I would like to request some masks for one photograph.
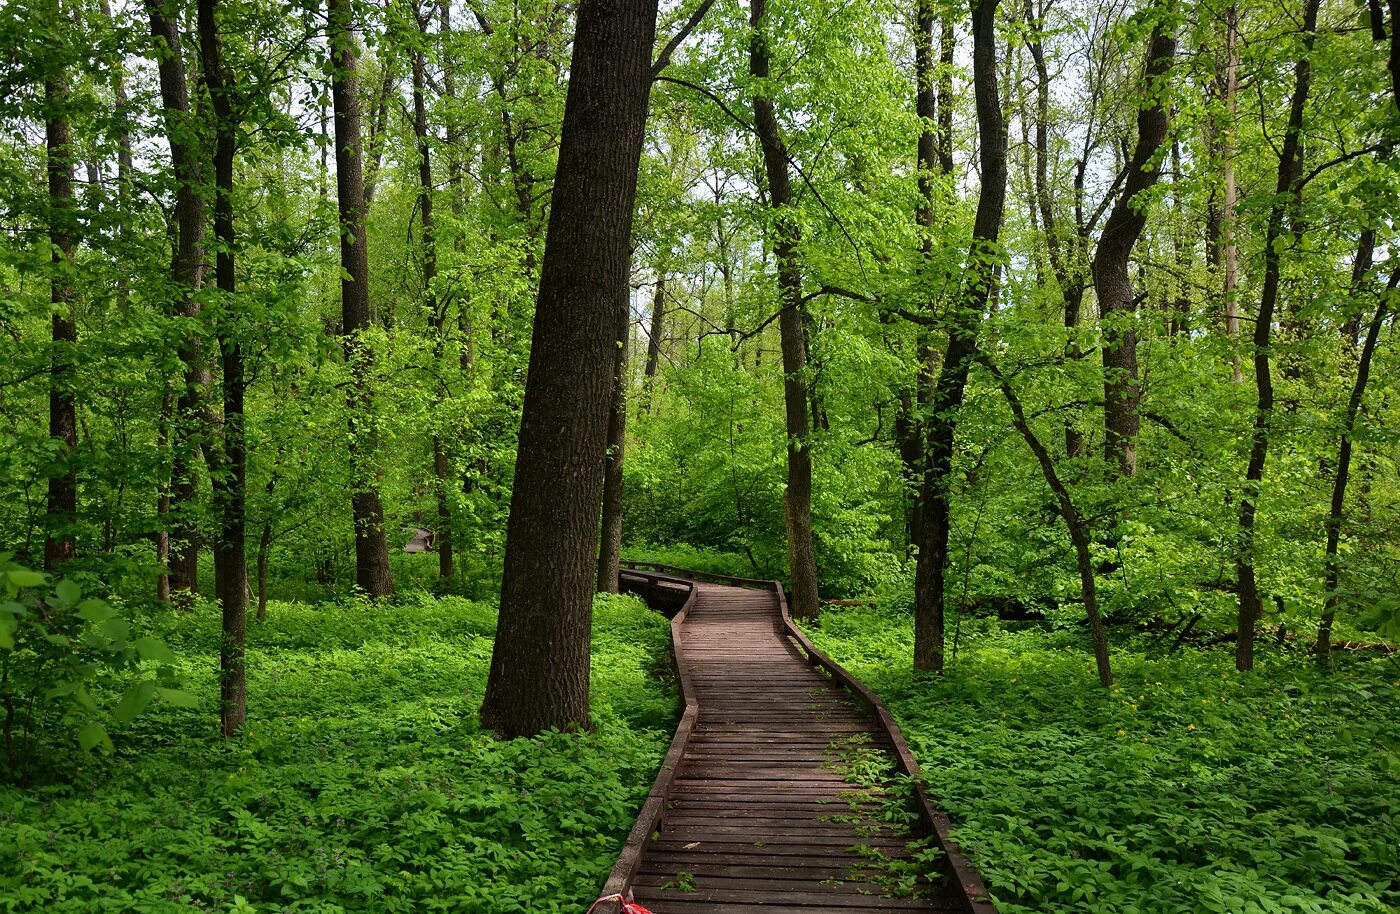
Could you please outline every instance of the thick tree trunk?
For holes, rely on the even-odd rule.
[[[414,50],[412,62],[414,129],[419,155],[419,183],[418,206],[420,215],[425,305],[432,335],[435,359],[442,359],[446,338],[446,302],[438,299],[434,288],[438,267],[435,222],[433,208],[433,180],[431,162],[431,137],[428,126],[425,91],[426,61],[421,42]],[[454,486],[450,465],[444,444],[439,434],[434,433],[432,443],[437,515],[433,543],[438,555],[440,579],[450,579],[454,573],[454,546],[452,536],[451,492]],[[428,13],[421,13],[418,21],[423,42],[428,40]]]
[[[601,545],[598,559],[597,588],[599,592],[617,593],[619,585],[620,557],[623,533],[623,473],[625,456],[630,322],[628,312],[623,311],[616,351],[616,364],[608,423],[608,448],[604,463],[604,482],[602,503]]]
[[[1136,330],[1133,326],[1136,305],[1128,267],[1132,251],[1145,226],[1147,214],[1141,195],[1155,185],[1162,171],[1156,157],[1167,135],[1169,110],[1164,96],[1166,75],[1176,54],[1176,40],[1170,23],[1159,21],[1154,26],[1148,49],[1144,85],[1145,99],[1137,114],[1138,135],[1121,193],[1104,225],[1091,267],[1102,322],[1104,386],[1105,461],[1115,465],[1122,476],[1133,477],[1137,470],[1137,440],[1140,424]]]
[[[1357,372],[1350,395],[1342,429],[1329,514],[1326,524],[1326,538],[1324,584],[1325,603],[1318,630],[1315,648],[1320,657],[1328,657],[1331,647],[1331,634],[1339,601],[1337,590],[1340,580],[1341,565],[1339,553],[1341,531],[1345,516],[1345,499],[1350,471],[1356,422],[1365,394],[1374,353],[1388,312],[1389,298],[1400,281],[1400,271],[1396,271],[1379,299],[1358,358]]]
[[[212,478],[214,502],[219,510],[220,530],[214,546],[215,588],[222,610],[222,636],[220,654],[221,693],[220,716],[223,736],[236,736],[246,722],[246,677],[244,651],[248,589],[246,557],[246,480],[247,470],[244,403],[246,383],[237,317],[236,293],[235,230],[232,196],[237,122],[234,106],[234,76],[225,68],[217,16],[218,0],[197,0],[197,18],[204,78],[213,109],[215,129],[214,166],[215,191],[213,224],[217,247],[215,270],[216,285],[223,300],[222,317],[217,328],[223,371],[223,471]]]
[[[812,467],[808,404],[807,358],[802,297],[802,278],[796,252],[801,231],[791,210],[792,199],[787,152],[780,133],[772,100],[757,93],[753,100],[756,132],[761,144],[770,207],[773,211],[772,243],[776,258],[781,309],[779,322],[784,378],[784,393],[787,439],[787,482],[784,501],[792,596],[791,611],[795,618],[816,618],[820,608],[811,512],[812,490]],[[770,77],[770,59],[765,34],[766,0],[750,0],[750,75],[762,81]]]
[[[75,251],[74,220],[73,156],[67,112],[70,96],[66,68],[56,62],[44,86],[47,179],[49,200],[49,238],[52,245],[50,286],[52,307],[49,394],[49,437],[55,442],[53,463],[48,472],[45,526],[44,567],[50,571],[75,557],[74,526],[77,512],[76,435],[73,365],[77,335],[74,315],[73,260]]]
[[[657,0],[582,0],[579,7],[560,147],[532,339],[507,536],[499,622],[481,720],[483,726],[509,737],[532,735],[547,728],[589,727],[589,668],[592,601],[608,412],[616,363],[616,329],[627,306],[633,209],[646,116]]]
[[[924,434],[925,464],[922,482],[923,521],[920,526],[915,586],[915,634],[914,665],[917,670],[941,672],[944,664],[944,579],[947,565],[950,526],[949,495],[958,413],[963,400],[969,370],[977,354],[977,332],[993,290],[999,256],[997,247],[1005,200],[1007,177],[1006,153],[1007,135],[998,89],[995,23],[998,0],[978,0],[973,8],[973,77],[978,125],[981,184],[965,285],[948,324],[948,339],[940,373],[933,389]]]
[[[176,181],[175,214],[175,250],[172,262],[172,278],[182,297],[175,313],[187,319],[199,318],[202,306],[196,294],[202,285],[204,268],[205,203],[202,194],[203,175],[199,163],[199,140],[191,111],[179,22],[165,0],[146,0],[152,36],[156,39],[160,90],[166,131]],[[171,421],[169,438],[172,453],[169,515],[174,517],[169,540],[169,590],[192,592],[198,586],[198,558],[202,539],[191,513],[199,492],[195,466],[202,435],[198,426],[205,418],[210,377],[199,333],[187,333],[178,353],[186,369]]]
[[[358,587],[372,597],[386,597],[394,592],[388,557],[384,512],[378,489],[378,443],[371,416],[372,402],[369,378],[375,355],[362,336],[372,324],[368,287],[363,162],[357,71],[357,57],[350,0],[327,0],[333,71],[331,91],[334,114],[337,197],[341,227],[342,307],[343,344],[353,380],[348,403],[351,463],[354,476],[351,503],[354,525]]]
[[[1302,55],[1295,65],[1295,83],[1280,154],[1276,192],[1270,211],[1263,245],[1264,277],[1253,340],[1257,402],[1249,459],[1239,513],[1240,542],[1237,559],[1238,613],[1238,637],[1236,643],[1236,668],[1242,672],[1253,668],[1254,628],[1261,614],[1254,563],[1255,521],[1266,461],[1275,395],[1272,380],[1270,358],[1271,335],[1281,282],[1281,252],[1286,233],[1291,231],[1288,219],[1301,201],[1303,174],[1302,126],[1311,84],[1311,55],[1316,36],[1319,0],[1304,0]]]

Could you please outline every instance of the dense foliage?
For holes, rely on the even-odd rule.
[[[189,710],[158,706],[114,735],[115,754],[82,758],[75,768],[66,745],[45,746],[47,779],[28,790],[0,787],[0,854],[13,863],[0,878],[0,910],[19,912],[329,911],[333,910],[503,912],[579,911],[608,872],[655,773],[676,718],[665,620],[628,597],[599,597],[594,635],[596,732],[498,742],[477,728],[475,717],[490,655],[495,608],[459,598],[412,599],[391,608],[354,601],[320,604],[274,603],[267,623],[251,630],[249,642],[251,724],[240,743],[226,746],[216,733],[207,703]],[[149,621],[173,647],[181,674],[200,694],[215,694],[210,681],[219,633],[205,604]]]
[[[1084,634],[1074,625],[1054,631],[1010,628],[980,619],[965,628],[963,645],[943,678],[914,677],[902,661],[911,650],[912,630],[907,613],[866,607],[827,610],[813,634],[818,644],[883,694],[919,759],[927,781],[959,826],[958,833],[1006,914],[1065,912],[1192,914],[1207,912],[1377,914],[1400,906],[1400,866],[1393,851],[1400,836],[1400,740],[1387,711],[1400,696],[1400,670],[1383,658],[1360,654],[1331,676],[1281,650],[1265,653],[1255,676],[1235,673],[1221,651],[1169,650],[1137,637],[1116,645],[1118,684],[1106,692],[1082,688],[1088,669]]]

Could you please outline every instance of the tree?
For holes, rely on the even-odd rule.
[[[627,304],[633,207],[647,110],[657,9],[656,0],[583,0],[579,7],[561,141],[536,309],[507,534],[499,622],[481,718],[483,726],[508,737],[589,725],[589,652],[593,588],[608,413],[616,367],[616,331]]]
[[[1161,172],[1160,151],[1167,135],[1169,112],[1166,76],[1177,52],[1169,1],[1157,7],[1146,59],[1143,100],[1137,112],[1137,138],[1119,197],[1105,223],[1091,265],[1101,318],[1103,339],[1105,459],[1127,478],[1137,474],[1137,441],[1140,425],[1136,329],[1132,326],[1136,302],[1128,268],[1132,252],[1146,224],[1148,203],[1144,195],[1156,184]]]
[[[815,618],[820,610],[812,518],[812,467],[809,414],[808,365],[801,269],[797,252],[801,231],[793,210],[787,151],[778,125],[770,88],[763,84],[770,79],[770,54],[766,32],[766,0],[750,0],[750,41],[749,72],[755,81],[753,100],[754,129],[761,145],[769,206],[772,212],[770,243],[777,261],[777,279],[780,303],[779,326],[781,341],[787,440],[787,481],[784,495],[788,556],[792,594],[791,613],[798,618]]]
[[[334,112],[337,198],[341,228],[341,259],[342,341],[352,380],[348,397],[351,463],[354,480],[350,498],[355,531],[357,585],[371,597],[386,597],[395,591],[388,561],[384,511],[377,485],[378,448],[374,425],[369,377],[375,353],[364,336],[372,323],[365,224],[366,211],[357,69],[357,57],[350,0],[327,0],[331,48],[331,93]]]
[[[1303,186],[1303,120],[1311,87],[1312,69],[1311,55],[1316,36],[1319,0],[1304,0],[1301,47],[1294,69],[1294,83],[1286,125],[1279,154],[1275,195],[1270,206],[1263,250],[1264,274],[1253,338],[1253,359],[1257,397],[1248,464],[1239,510],[1239,540],[1237,558],[1238,625],[1236,647],[1236,668],[1241,671],[1253,669],[1254,629],[1261,613],[1254,559],[1257,506],[1267,458],[1275,396],[1270,363],[1271,334],[1281,285],[1281,251],[1290,227],[1289,222],[1301,201]]]
[[[958,412],[963,402],[969,371],[978,351],[977,333],[992,293],[1000,254],[998,243],[1005,200],[1007,177],[1006,153],[1007,135],[998,87],[995,24],[999,0],[979,0],[973,7],[973,80],[977,115],[981,184],[964,282],[947,323],[948,339],[941,363],[942,369],[930,396],[924,435],[925,462],[921,498],[924,509],[916,568],[914,668],[941,673],[944,663],[944,594],[948,552],[950,512],[949,499]]]

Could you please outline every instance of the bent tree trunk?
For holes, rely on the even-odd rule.
[[[51,571],[75,556],[75,542],[72,531],[77,507],[77,476],[73,459],[76,446],[76,413],[73,392],[73,351],[77,337],[73,309],[74,294],[71,270],[75,247],[73,216],[74,199],[72,150],[67,113],[69,90],[65,67],[58,65],[44,85],[47,178],[49,199],[49,235],[52,246],[50,287],[52,308],[49,401],[49,437],[56,443],[53,464],[49,471],[45,519],[44,568]]]
[[[627,306],[633,210],[646,115],[657,0],[582,0],[579,8],[559,154],[535,316],[507,534],[499,621],[481,719],[482,725],[507,737],[532,735],[548,728],[589,727],[589,662],[592,601],[608,414],[616,365],[616,333]]]
[[[613,390],[608,422],[608,444],[604,467],[604,480],[602,508],[601,543],[598,561],[597,588],[599,592],[617,593],[619,589],[620,556],[623,531],[623,473],[625,453],[630,315],[624,309],[618,332]]]
[[[808,406],[807,357],[802,296],[802,277],[796,254],[800,231],[793,211],[787,152],[780,133],[773,102],[760,92],[753,99],[756,132],[761,144],[770,206],[773,210],[772,241],[777,263],[780,304],[779,328],[783,363],[787,446],[787,480],[784,503],[792,594],[791,613],[796,618],[815,618],[820,611],[811,510],[812,492],[812,463]],[[764,33],[767,0],[751,0],[750,74],[760,81],[769,79],[770,57]]]
[[[1122,476],[1135,477],[1137,469],[1136,445],[1140,423],[1136,332],[1133,327],[1134,295],[1128,267],[1131,253],[1146,224],[1145,200],[1138,197],[1157,183],[1161,170],[1158,151],[1167,137],[1169,108],[1165,98],[1165,78],[1177,50],[1171,24],[1158,20],[1153,29],[1148,48],[1143,102],[1137,114],[1138,136],[1123,188],[1104,226],[1091,266],[1102,321],[1103,337],[1105,460],[1115,465]],[[1159,4],[1159,16],[1166,16],[1168,3]]]
[[[391,595],[394,590],[388,559],[384,512],[377,486],[377,438],[370,413],[372,405],[369,378],[375,355],[362,336],[373,323],[368,293],[368,270],[365,223],[366,207],[363,175],[360,106],[358,96],[357,61],[350,0],[328,0],[333,73],[331,90],[335,129],[336,178],[341,236],[343,346],[353,379],[347,403],[353,478],[351,497],[356,555],[357,586],[373,598]]]
[[[1250,452],[1239,515],[1239,549],[1237,557],[1238,633],[1236,644],[1236,668],[1242,672],[1253,669],[1254,628],[1261,613],[1254,563],[1255,521],[1267,455],[1274,403],[1270,358],[1271,332],[1281,284],[1281,255],[1290,216],[1301,201],[1303,177],[1302,125],[1311,83],[1311,54],[1316,35],[1319,0],[1305,0],[1301,57],[1295,64],[1295,84],[1280,154],[1275,198],[1271,204],[1264,243],[1264,278],[1253,339],[1257,401]]]
[[[1006,193],[1006,128],[998,92],[995,23],[998,0],[978,0],[973,11],[973,71],[982,179],[965,284],[948,325],[948,339],[940,374],[933,388],[924,436],[925,465],[921,486],[924,517],[920,525],[915,586],[915,633],[914,668],[941,673],[944,663],[944,595],[950,526],[949,493],[958,412],[963,400],[969,370],[977,354],[977,332],[995,284],[997,246]]]

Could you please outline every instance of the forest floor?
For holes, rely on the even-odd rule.
[[[1236,674],[1229,649],[1148,649],[1145,644],[1114,644],[1115,686],[1107,691],[1096,686],[1086,634],[1037,626],[1017,631],[994,622],[965,622],[959,652],[942,678],[916,677],[909,668],[913,628],[908,614],[859,606],[827,609],[812,631],[815,642],[877,691],[894,712],[932,787],[1005,914],[1304,914],[1378,914],[1400,910],[1400,733],[1396,726],[1400,668],[1382,656],[1340,653],[1330,674],[1302,652],[1265,648],[1255,673]]]
[[[586,907],[615,860],[666,750],[676,720],[677,698],[670,678],[668,622],[630,597],[599,597],[594,617],[594,733],[499,742],[477,729],[476,714],[490,661],[496,609],[464,599],[407,596],[394,605],[272,603],[266,624],[249,624],[249,721],[246,737],[227,747],[219,737],[212,696],[201,708],[182,710],[159,704],[118,735],[115,755],[86,757],[80,770],[55,770],[28,790],[0,789],[0,911],[57,914],[217,911],[300,912],[577,912]],[[147,621],[178,653],[189,691],[204,697],[217,695],[217,608],[204,605]]]

